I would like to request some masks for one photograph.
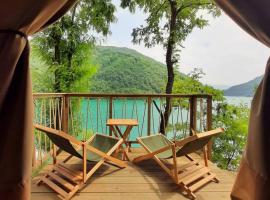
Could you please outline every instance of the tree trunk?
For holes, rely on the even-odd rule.
[[[70,72],[72,71],[72,56],[74,52],[70,53],[72,52],[68,52],[67,59],[67,65],[66,70]],[[65,81],[65,86],[67,91],[66,92],[70,91],[71,89],[71,85],[74,81],[74,77],[73,76],[69,76]]]
[[[167,46],[166,57],[167,75],[168,77],[166,87],[166,94],[171,94],[172,92],[174,81],[174,71],[173,67],[174,63],[173,58],[173,53],[175,46],[175,30],[176,26],[177,10],[177,5],[175,1],[171,0],[170,1],[171,12],[170,27],[170,31]],[[171,98],[167,96],[166,101],[164,116],[162,114],[160,125],[160,133],[165,134],[171,112]]]
[[[57,66],[54,72],[54,80],[55,78],[54,85],[54,92],[59,93],[61,93],[61,86],[60,82],[61,78],[61,73],[59,68],[60,62],[60,52],[59,41],[55,41],[54,51],[55,49],[54,56],[54,61],[56,66]]]

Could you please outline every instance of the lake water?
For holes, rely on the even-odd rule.
[[[140,99],[133,100],[131,99],[118,99],[113,101],[112,118],[117,118],[138,119],[139,125],[133,128],[131,132],[129,140],[135,141],[137,137],[146,136],[147,132],[147,116],[148,112],[147,108],[148,106],[146,100]],[[82,119],[82,128],[84,132],[96,132],[109,134],[109,129],[106,125],[106,121],[109,117],[108,100],[104,99],[93,99],[89,100],[85,100],[82,102],[80,107],[79,118]],[[174,137],[174,134],[180,135],[184,136],[184,135],[188,134],[188,130],[189,112],[185,109],[178,106],[173,108],[169,121],[170,124],[175,124],[167,132],[167,136],[170,138]],[[151,124],[150,128],[152,133],[158,133],[159,129],[160,119],[160,114],[152,102],[151,113]],[[162,107],[160,100],[156,99],[155,101],[158,106]],[[123,132],[126,127],[120,127]],[[73,116],[74,119],[78,118],[77,116]],[[180,123],[182,128],[179,130]]]
[[[135,141],[137,137],[146,136],[147,130],[147,101],[140,99],[135,100],[128,99],[122,100],[121,99],[113,101],[113,118],[130,118],[137,119],[139,123],[139,126],[134,127],[131,132],[129,140]],[[85,133],[89,131],[109,134],[109,130],[106,125],[106,121],[109,117],[108,108],[108,100],[104,99],[91,99],[93,100],[83,101],[81,107],[80,117],[82,120],[82,128]],[[170,128],[167,132],[167,136],[170,138],[177,137],[185,137],[189,131],[188,127],[189,117],[189,112],[186,110],[179,107],[173,107],[169,122],[172,126]],[[160,120],[160,114],[153,104],[152,106],[151,119],[151,133],[158,133]],[[242,104],[246,105],[250,108],[252,97],[226,97],[226,99],[229,104],[238,105]],[[156,100],[156,103],[161,106],[160,100]],[[196,125],[200,126],[200,120],[198,120]],[[122,131],[124,131],[125,127],[121,127]]]
[[[254,97],[237,97],[231,96],[227,96],[225,97],[228,103],[234,105],[238,105],[243,104],[249,107],[250,109],[252,98]]]

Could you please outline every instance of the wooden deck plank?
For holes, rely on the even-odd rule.
[[[125,194],[119,193],[80,193],[75,195],[72,199],[73,200],[126,200],[146,200],[144,199],[151,200],[188,200],[186,197],[178,193],[146,193],[142,194],[134,193]],[[214,192],[216,193],[210,192],[199,192],[201,193],[196,193],[197,199],[198,200],[229,200],[230,198],[228,192]],[[35,193],[33,194],[32,195],[32,199],[37,200],[57,200],[56,194],[52,193]]]
[[[72,200],[101,200],[105,199],[116,200],[145,200],[143,199],[152,200],[186,200],[185,194],[172,180],[166,173],[164,173],[160,167],[156,165],[154,161],[149,160],[135,165],[131,163],[128,163],[128,167],[124,169],[120,169],[106,164],[102,166],[86,184],[84,188],[73,197]],[[196,192],[197,200],[226,200],[230,199],[230,192],[234,181],[235,175],[234,173],[219,169],[215,165],[210,162],[209,165],[213,173],[215,173],[220,180],[219,184],[212,182],[207,184]],[[43,185],[37,187],[34,183],[38,180],[38,176],[33,179],[32,192],[32,200],[55,200],[59,199],[55,193],[47,187]],[[81,161],[75,158],[76,159],[72,159],[68,167],[72,167],[75,170],[79,170],[82,166]],[[140,150],[132,150],[130,154],[132,158],[135,155],[141,154]],[[181,158],[178,162],[185,164],[186,161]],[[44,175],[46,168],[40,174],[40,176]],[[192,156],[199,159],[198,155]],[[52,166],[47,166],[48,171]],[[198,161],[202,164],[202,159]],[[64,159],[63,155],[60,159]]]

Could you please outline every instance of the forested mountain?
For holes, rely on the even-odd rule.
[[[233,86],[228,89],[224,91],[224,95],[227,96],[253,96],[255,91],[255,89],[259,84],[263,77],[264,76],[258,76],[260,77],[256,77],[256,78],[245,83]]]
[[[125,48],[106,46],[101,46],[96,48],[93,59],[95,64],[98,66],[96,74],[91,78],[91,92],[108,93],[160,93],[164,91],[165,83],[167,78],[167,74],[165,65],[153,59],[143,55],[134,50],[129,49]]]

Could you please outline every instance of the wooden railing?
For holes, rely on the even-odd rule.
[[[185,95],[177,94],[168,95],[166,94],[97,94],[53,93],[41,93],[33,95],[35,114],[34,123],[40,124],[49,127],[60,129],[80,139],[85,140],[92,134],[96,132],[100,132],[106,134],[112,134],[106,124],[107,119],[112,118],[132,118],[138,120],[140,126],[134,127],[130,135],[129,143],[136,145],[136,138],[140,136],[144,136],[158,133],[164,112],[166,98],[171,98],[171,103],[172,109],[167,128],[165,133],[170,139],[174,140],[183,138],[193,134],[193,130],[199,132],[210,130],[212,125],[212,96],[204,94]],[[48,155],[57,152],[54,146],[49,140],[45,134],[35,131],[35,144],[33,158],[33,166],[38,167],[48,159]],[[208,146],[208,158],[211,158],[211,143]]]

